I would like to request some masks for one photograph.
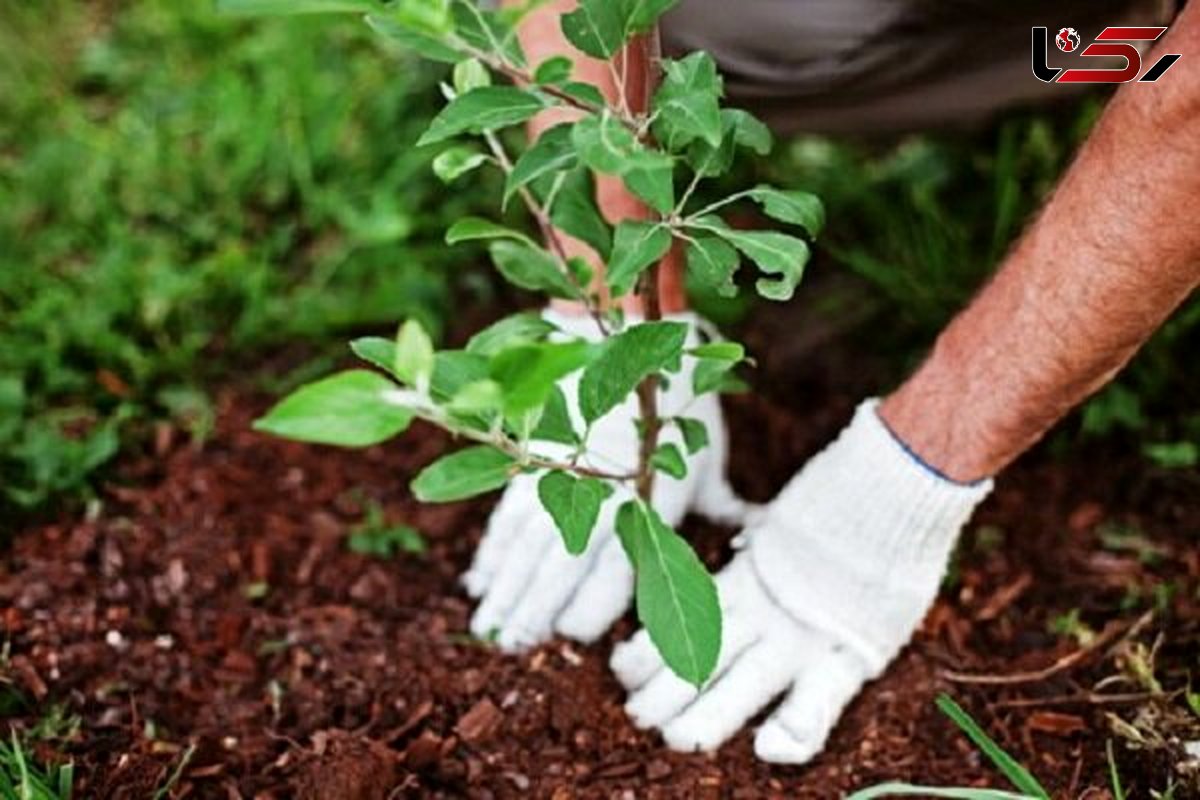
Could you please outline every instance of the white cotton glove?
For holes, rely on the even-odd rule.
[[[660,728],[669,747],[686,751],[715,749],[776,697],[788,691],[783,703],[756,732],[755,753],[765,761],[800,764],[818,754],[844,708],[866,682],[878,676],[909,640],[933,601],[959,531],[991,488],[991,480],[969,485],[952,483],[918,461],[878,418],[875,399],[861,403],[850,425],[785,487],[743,538],[748,545],[716,579],[723,612],[723,644],[716,669],[705,688],[699,692],[666,669],[644,630],[615,650],[610,664],[630,694],[626,709],[638,726]]]
[[[586,643],[597,639],[627,609],[635,586],[631,567],[614,531],[615,510],[633,494],[620,487],[606,502],[583,555],[570,556],[550,515],[544,510],[537,494],[538,475],[523,475],[513,478],[493,513],[470,569],[462,578],[469,595],[482,600],[470,623],[471,632],[479,638],[494,637],[500,648],[513,653],[544,642],[557,633]],[[670,376],[669,385],[658,394],[660,416],[689,416],[706,424],[711,445],[693,456],[686,456],[687,474],[681,481],[660,473],[655,477],[654,504],[668,524],[677,524],[689,510],[719,521],[739,525],[747,509],[724,480],[728,437],[716,395],[693,396],[691,371],[694,359],[684,358],[682,372]],[[639,412],[635,396],[594,423],[589,440],[589,454],[580,463],[606,471],[633,472],[638,464],[639,438],[634,422]],[[568,335],[595,340],[600,336],[592,318],[569,316],[549,310],[542,315]],[[583,431],[577,401],[578,371],[561,383],[576,431]],[[569,456],[570,449],[560,444],[538,441],[532,450],[553,459]],[[690,345],[700,344],[695,314],[672,315],[671,319],[691,324]],[[676,426],[668,425],[662,429],[661,442],[674,442],[686,453]]]

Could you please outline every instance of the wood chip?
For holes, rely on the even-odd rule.
[[[484,741],[494,734],[504,719],[504,715],[488,697],[479,701],[465,714],[456,723],[455,730],[463,741],[474,744]]]
[[[1029,729],[1038,732],[1058,736],[1067,736],[1087,730],[1087,725],[1081,717],[1071,714],[1049,711],[1038,711],[1031,715],[1026,724]]]

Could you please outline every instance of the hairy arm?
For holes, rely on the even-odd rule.
[[[649,101],[650,73],[641,48],[631,46],[611,64],[582,54],[570,45],[560,29],[560,16],[577,8],[577,0],[552,0],[541,5],[526,16],[518,30],[518,35],[531,64],[537,64],[552,56],[566,56],[574,62],[574,77],[598,86],[610,103],[625,103],[633,110],[645,110]],[[648,219],[650,213],[645,204],[629,192],[618,177],[606,175],[596,175],[597,205],[610,224],[629,219]],[[682,285],[682,272],[677,258],[669,255],[660,274],[660,295],[664,312],[682,311],[686,306]],[[528,126],[529,139],[534,140],[553,125],[579,118],[582,112],[567,108],[552,108],[536,116]],[[598,256],[584,243],[560,232],[564,247],[571,256],[581,256],[600,267]],[[569,312],[583,312],[578,304],[556,301],[555,305]],[[637,309],[636,297],[626,303],[628,310]],[[508,4],[523,5],[523,0],[505,0]],[[603,282],[598,278],[598,289],[603,290]]]
[[[925,460],[955,480],[969,481],[996,473],[1032,445],[1064,414],[1108,381],[1200,283],[1200,4],[1190,3],[1157,49],[1184,55],[1157,83],[1128,83],[1119,90],[1041,214],[984,290],[942,333],[926,363],[880,407],[885,422]]]

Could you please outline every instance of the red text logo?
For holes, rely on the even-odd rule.
[[[1136,79],[1140,82],[1155,82],[1180,58],[1180,54],[1163,54],[1143,75],[1141,53],[1131,42],[1155,42],[1168,28],[1162,27],[1106,27],[1096,39],[1077,54],[1081,57],[1120,57],[1126,61],[1125,67],[1105,68],[1061,68],[1048,66],[1048,28],[1035,26],[1032,30],[1032,70],[1036,78],[1045,82],[1070,83],[1125,83]],[[1053,39],[1060,50],[1068,53],[1077,51],[1082,39],[1075,28],[1063,27]]]

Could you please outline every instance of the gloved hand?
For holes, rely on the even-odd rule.
[[[875,399],[861,404],[847,430],[803,468],[743,536],[746,547],[717,578],[724,622],[723,645],[716,669],[705,688],[699,692],[666,669],[644,630],[616,648],[610,664],[630,695],[625,708],[639,727],[660,729],[669,747],[686,751],[715,749],[776,697],[787,691],[785,700],[756,733],[755,753],[765,761],[800,764],[818,754],[844,708],[866,682],[878,676],[909,640],[935,598],[955,539],[974,509],[991,490],[990,480],[968,485],[952,483],[918,461],[878,418]]]
[[[482,600],[469,625],[474,636],[493,636],[501,649],[516,652],[546,641],[556,633],[587,643],[599,637],[627,609],[635,586],[631,568],[614,530],[615,510],[633,494],[620,487],[604,506],[584,554],[570,556],[553,521],[537,497],[537,475],[513,478],[491,517],[471,568],[462,578],[469,595]],[[719,402],[715,395],[693,396],[691,370],[695,359],[685,358],[681,372],[670,377],[669,386],[659,392],[659,409],[662,416],[688,416],[706,424],[711,445],[687,459],[687,474],[681,481],[659,473],[655,479],[654,502],[667,524],[677,524],[689,510],[716,520],[738,525],[742,520],[747,506],[736,497],[724,478],[727,438]],[[639,409],[633,396],[594,424],[589,440],[590,455],[580,463],[609,471],[632,472],[638,464],[639,437],[634,423]],[[568,334],[594,340],[600,335],[591,318],[571,316],[548,310],[543,316]],[[578,372],[562,383],[575,429],[583,428],[577,405]],[[568,456],[568,447],[540,441],[534,451],[555,459]],[[695,314],[672,315],[671,319],[691,323],[690,345],[700,344]],[[660,441],[675,442],[686,453],[676,426],[664,426]]]

